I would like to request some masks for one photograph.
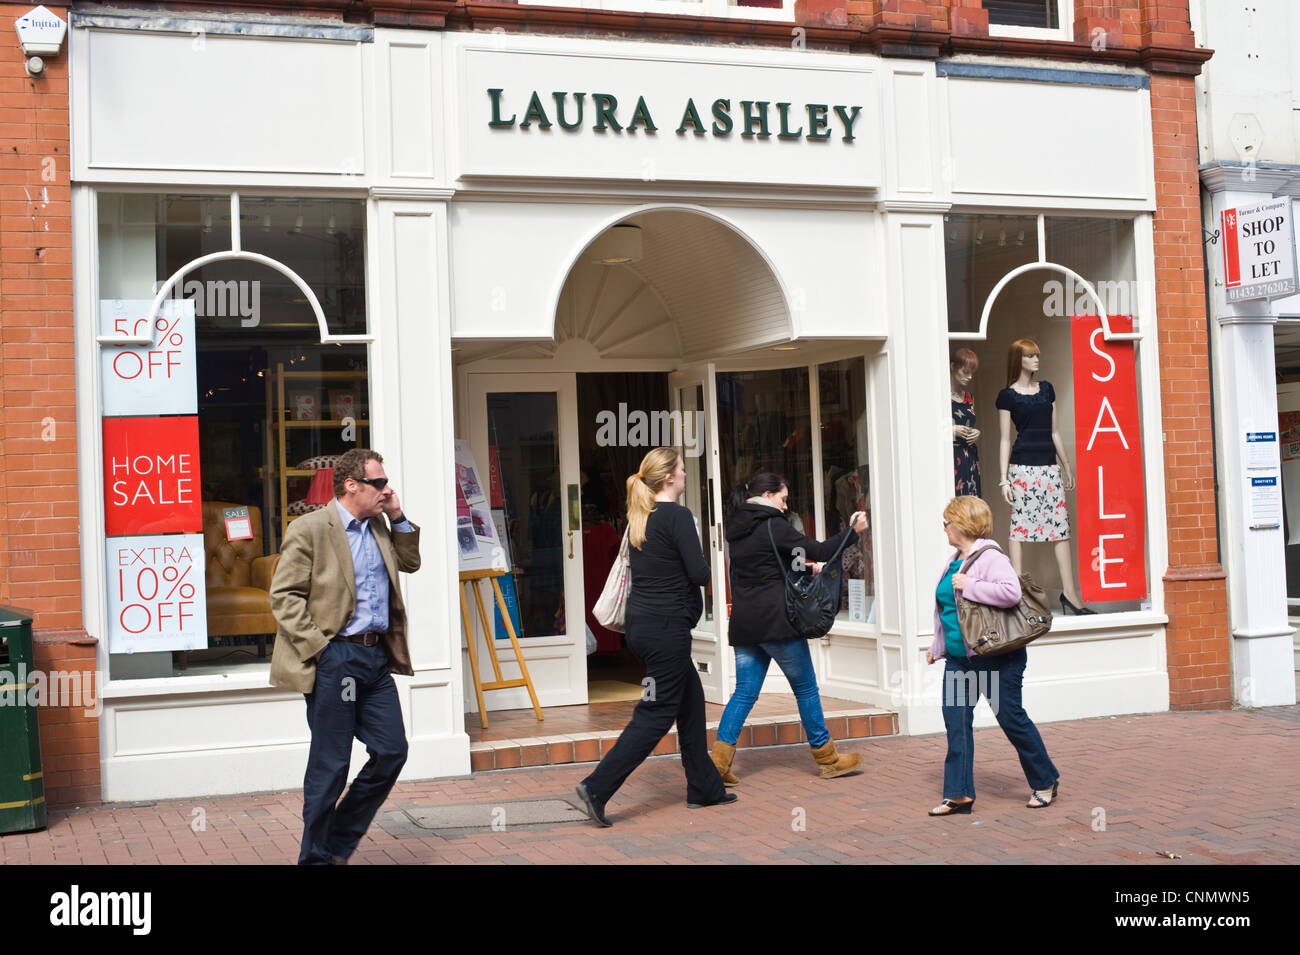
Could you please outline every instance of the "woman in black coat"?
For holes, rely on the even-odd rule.
[[[603,826],[612,825],[604,813],[606,803],[676,723],[682,764],[687,778],[687,808],[695,809],[735,801],[737,796],[727,793],[707,750],[706,711],[702,686],[691,656],[691,630],[702,613],[701,587],[710,575],[692,514],[676,502],[685,489],[686,473],[682,455],[672,448],[656,448],[645,456],[637,473],[627,479],[631,585],[624,616],[628,646],[645,662],[647,690],[617,742],[588,777],[577,786],[577,793],[592,820]]]
[[[818,573],[817,562],[831,559],[841,549],[842,537],[821,543],[796,531],[786,519],[788,488],[783,476],[761,471],[733,492],[733,511],[725,526],[729,548],[732,610],[728,635],[735,655],[737,686],[722,715],[711,757],[727,785],[737,785],[739,780],[731,771],[736,743],[748,715],[758,697],[771,660],[775,659],[787,678],[796,697],[801,720],[822,778],[833,778],[853,771],[862,760],[859,754],[838,754],[824,722],[817,682],[807,641],[796,635],[785,614],[785,569],[798,570],[805,564]],[[845,535],[867,529],[866,512],[854,512]]]

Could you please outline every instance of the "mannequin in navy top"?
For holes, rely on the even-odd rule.
[[[1034,340],[1018,339],[1010,348],[1008,373],[1009,385],[998,397],[1000,441],[1001,494],[1007,504],[1015,507],[1015,498],[1009,477],[1009,467],[1013,464],[1045,468],[1059,462],[1064,491],[1073,491],[1075,484],[1068,457],[1059,431],[1054,390],[1050,382],[1035,380],[1040,366],[1040,351]],[[1064,538],[1051,541],[1061,580],[1063,608],[1079,613],[1082,604],[1075,586],[1067,526]],[[1022,573],[1023,563],[1022,540],[1009,539],[1009,556],[1017,574]],[[1013,417],[1018,433],[1013,452],[1011,436]]]

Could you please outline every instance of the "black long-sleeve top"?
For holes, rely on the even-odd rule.
[[[709,580],[711,570],[703,555],[699,537],[690,510],[674,502],[658,502],[647,519],[645,540],[640,548],[629,546],[631,586],[627,607],[627,615],[651,615],[680,617],[694,625],[704,609],[700,587]]]
[[[725,526],[729,547],[732,608],[728,632],[729,642],[734,646],[797,638],[785,614],[785,572],[793,567],[793,551],[800,549],[805,560],[821,562],[829,560],[836,552],[849,531],[822,542],[800,534],[777,508],[746,502],[739,506]],[[780,557],[773,552],[773,542]],[[771,540],[768,535],[769,525],[772,531]]]

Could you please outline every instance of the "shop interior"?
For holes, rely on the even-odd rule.
[[[1279,416],[1279,437],[1282,461],[1281,477],[1282,481],[1285,541],[1286,581],[1289,625],[1300,630],[1300,458],[1287,458],[1294,444],[1300,441],[1300,323],[1293,319],[1280,321],[1274,328],[1275,363],[1277,380],[1277,397]],[[1297,688],[1300,688],[1300,643],[1295,654]]]

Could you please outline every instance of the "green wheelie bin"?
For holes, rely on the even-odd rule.
[[[44,829],[47,824],[36,706],[31,691],[35,677],[31,615],[0,605],[0,834]]]

